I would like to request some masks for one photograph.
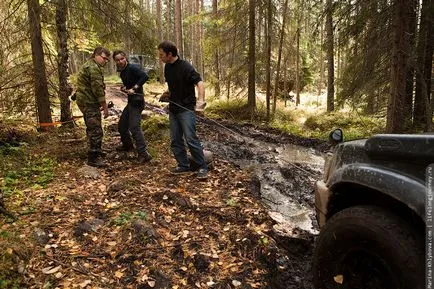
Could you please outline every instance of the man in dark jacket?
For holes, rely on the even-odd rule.
[[[76,96],[77,104],[83,115],[86,126],[86,131],[88,143],[88,165],[98,167],[103,167],[107,165],[99,158],[102,154],[101,146],[102,148],[103,131],[101,121],[101,112],[103,110],[104,118],[108,118],[108,109],[105,96],[105,87],[102,67],[109,61],[110,51],[103,47],[96,47],[91,57],[82,67],[78,75]]]
[[[124,86],[120,89],[128,94],[128,102],[122,113],[118,124],[118,128],[121,138],[122,145],[117,148],[118,151],[129,151],[134,149],[133,143],[131,137],[134,139],[138,156],[138,163],[144,163],[149,162],[152,158],[147,149],[147,145],[140,125],[141,123],[141,114],[144,108],[144,96],[143,85],[149,78],[145,71],[144,71],[137,66],[127,62],[126,53],[120,50],[113,51],[113,58],[116,63],[122,81]]]
[[[168,99],[160,99],[163,101],[169,101],[169,117],[171,136],[171,148],[177,162],[177,167],[172,172],[175,174],[187,173],[191,171],[184,142],[184,137],[190,151],[193,161],[198,165],[197,178],[202,179],[206,179],[208,174],[208,168],[205,160],[202,146],[196,134],[196,116],[194,111],[196,106],[195,86],[197,88],[199,101],[203,102],[205,92],[203,82],[199,74],[190,63],[179,58],[177,48],[171,41],[163,41],[158,47],[160,60],[165,63],[164,74],[165,79],[168,84],[169,92],[167,93]]]

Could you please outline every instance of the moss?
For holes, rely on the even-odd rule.
[[[379,118],[359,115],[355,113],[332,112],[334,113],[324,113],[322,114],[309,116],[306,120],[304,124],[307,131],[310,131],[312,137],[327,139],[330,131],[336,128],[341,128],[344,132],[345,140],[357,139],[367,137],[373,134],[384,132],[385,122],[384,118]]]
[[[144,132],[145,136],[147,140],[160,140],[166,138],[168,138],[169,134],[168,132],[169,130],[169,120],[167,115],[153,115],[147,119],[142,122],[142,128]]]

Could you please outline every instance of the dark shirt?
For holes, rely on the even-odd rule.
[[[194,110],[196,104],[195,89],[195,85],[202,80],[199,74],[190,63],[184,60],[178,58],[173,64],[165,63],[164,74],[169,89],[170,95],[170,101],[178,104],[190,110]],[[185,110],[175,104],[171,103],[169,105],[169,110],[174,113],[185,111]]]
[[[122,70],[120,72],[120,77],[123,83],[123,84],[127,90],[133,88],[136,84],[138,85],[138,89],[134,90],[138,93],[143,94],[143,85],[149,78],[145,71],[144,71],[138,66],[133,64],[127,63],[126,67]]]

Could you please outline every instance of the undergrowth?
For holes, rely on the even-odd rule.
[[[142,121],[141,127],[147,140],[152,140],[150,141],[159,140],[165,138],[169,136],[168,132],[169,130],[169,120],[167,115],[154,115]]]
[[[35,189],[45,188],[54,178],[54,170],[55,160],[49,156],[43,155],[28,155],[25,148],[15,148],[11,151],[9,147],[5,149],[0,149],[2,156],[6,150],[7,151],[6,155],[8,156],[7,161],[2,164],[0,168],[2,177],[1,191],[7,196],[17,194],[21,194],[23,190],[28,188]]]
[[[385,128],[385,118],[378,118],[370,116],[364,116],[353,113],[332,112],[334,113],[324,113],[310,116],[305,120],[304,126],[310,133],[312,137],[319,138],[327,138],[330,131],[336,128],[342,129],[344,133],[344,140],[350,140],[364,138],[371,136],[371,135],[384,132]]]
[[[54,167],[57,161],[47,153],[41,154],[35,153],[31,150],[35,143],[37,133],[35,130],[29,131],[25,126],[15,125],[11,123],[3,124],[0,128],[0,191],[3,196],[11,198],[15,200],[21,197],[26,189],[35,189],[44,188],[54,179]],[[45,139],[49,139],[50,137],[45,136]]]
[[[218,119],[221,118],[236,122],[250,122],[256,125],[274,128],[292,134],[310,138],[315,138],[327,140],[329,134],[333,129],[340,128],[344,131],[345,140],[357,139],[371,136],[371,135],[384,132],[385,128],[385,118],[370,116],[363,116],[356,113],[335,112],[331,113],[310,113],[299,107],[293,110],[276,109],[276,113],[267,122],[267,114],[265,105],[259,105],[253,115],[254,116],[250,116],[246,101],[235,100],[237,101],[220,101],[212,103],[206,110],[206,116]]]

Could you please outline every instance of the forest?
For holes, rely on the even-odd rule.
[[[139,1],[3,1],[1,9],[1,36],[0,111],[2,120],[12,116],[23,116],[39,123],[52,123],[53,109],[60,111],[62,121],[70,121],[72,114],[67,97],[73,87],[72,79],[95,46],[100,45],[113,49],[122,49],[131,54],[143,55],[145,65],[153,69],[162,82],[162,64],[157,61],[156,48],[159,41],[166,39],[175,42],[180,49],[181,57],[191,61],[206,80],[209,98],[232,100],[242,97],[247,98],[248,113],[252,114],[261,107],[265,108],[267,122],[275,117],[277,100],[294,96],[295,105],[300,105],[303,92],[315,95],[326,94],[326,113],[348,107],[358,114],[383,118],[386,122],[384,130],[392,133],[430,131],[432,124],[432,104],[430,100],[432,89],[433,34],[432,29],[433,9],[432,1],[312,1],[303,0],[289,1],[263,0],[241,1],[234,0],[160,1],[143,0]],[[106,71],[108,75],[115,74],[115,66],[113,62]],[[265,100],[257,100],[259,90],[265,95]]]
[[[313,184],[323,173],[324,157],[331,147],[326,141],[331,129],[342,128],[347,141],[381,133],[425,133],[433,131],[433,93],[434,0],[47,0],[2,0],[0,4],[0,189],[0,288],[227,288],[312,289],[311,260],[318,227],[314,220]],[[104,69],[106,99],[114,103],[108,118],[103,120],[104,135],[103,148],[108,168],[93,168],[86,165],[86,138],[85,125],[77,105],[69,98],[76,88],[78,72],[97,46],[126,51],[130,62],[140,65],[151,78],[143,87],[146,105],[141,124],[153,161],[137,165],[135,153],[118,153],[113,148],[119,144],[118,120],[127,100],[119,89],[121,82],[112,56]],[[175,164],[170,147],[168,115],[158,98],[166,89],[163,63],[159,60],[157,46],[162,40],[171,40],[178,48],[180,57],[190,62],[203,78],[206,90],[204,115],[198,115],[197,131],[205,149],[215,154],[207,182],[188,177],[173,176],[169,171]],[[286,217],[282,203],[296,210],[295,215],[284,222],[276,215]]]

